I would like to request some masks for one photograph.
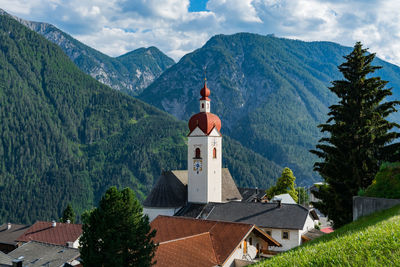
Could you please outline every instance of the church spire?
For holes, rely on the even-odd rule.
[[[207,86],[207,82],[205,77],[204,85],[202,89],[200,91],[200,96],[201,94],[202,98],[200,98],[200,112],[210,112],[210,99],[207,97],[210,95],[210,91],[208,87]]]

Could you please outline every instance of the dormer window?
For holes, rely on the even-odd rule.
[[[195,158],[201,158],[201,153],[200,148],[196,148],[195,151]]]

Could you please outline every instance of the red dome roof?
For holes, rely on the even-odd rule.
[[[188,124],[191,133],[197,126],[204,132],[204,133],[208,135],[214,127],[214,125],[219,132],[221,128],[221,122],[218,116],[214,114],[206,112],[201,112],[196,114],[191,117]]]
[[[207,97],[210,95],[210,91],[207,87],[206,82],[205,82],[203,87],[200,92],[200,93],[202,97],[200,100],[206,100],[210,101],[211,100]]]

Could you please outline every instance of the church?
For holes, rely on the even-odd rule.
[[[218,116],[210,112],[211,108],[210,91],[205,81],[203,88],[200,91],[200,112],[191,117],[188,124],[189,128],[188,141],[188,170],[181,170],[163,171],[158,181],[144,202],[144,213],[149,215],[151,221],[158,215],[174,215],[178,211],[189,204],[206,204],[210,202],[218,203],[222,203],[230,201],[241,201],[243,198],[238,189],[228,169],[222,167],[222,148],[221,121]]]
[[[314,225],[318,222],[318,217],[315,211],[297,204],[290,204],[278,202],[268,202],[262,201],[265,196],[265,190],[248,188],[238,188],[228,169],[222,167],[222,149],[223,141],[221,133],[221,121],[218,116],[210,112],[211,108],[210,91],[205,81],[200,93],[199,108],[200,112],[192,116],[189,121],[188,148],[188,170],[179,170],[163,171],[154,187],[143,203],[143,213],[149,216],[150,221],[154,220],[158,215],[179,216],[220,221],[249,223],[257,225],[283,245],[280,249],[286,250],[301,244],[303,235],[310,230],[314,229]]]

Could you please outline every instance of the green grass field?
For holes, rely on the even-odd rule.
[[[364,217],[337,230],[335,232],[314,240],[302,246],[259,263],[254,266],[400,266],[400,205],[390,209]]]

